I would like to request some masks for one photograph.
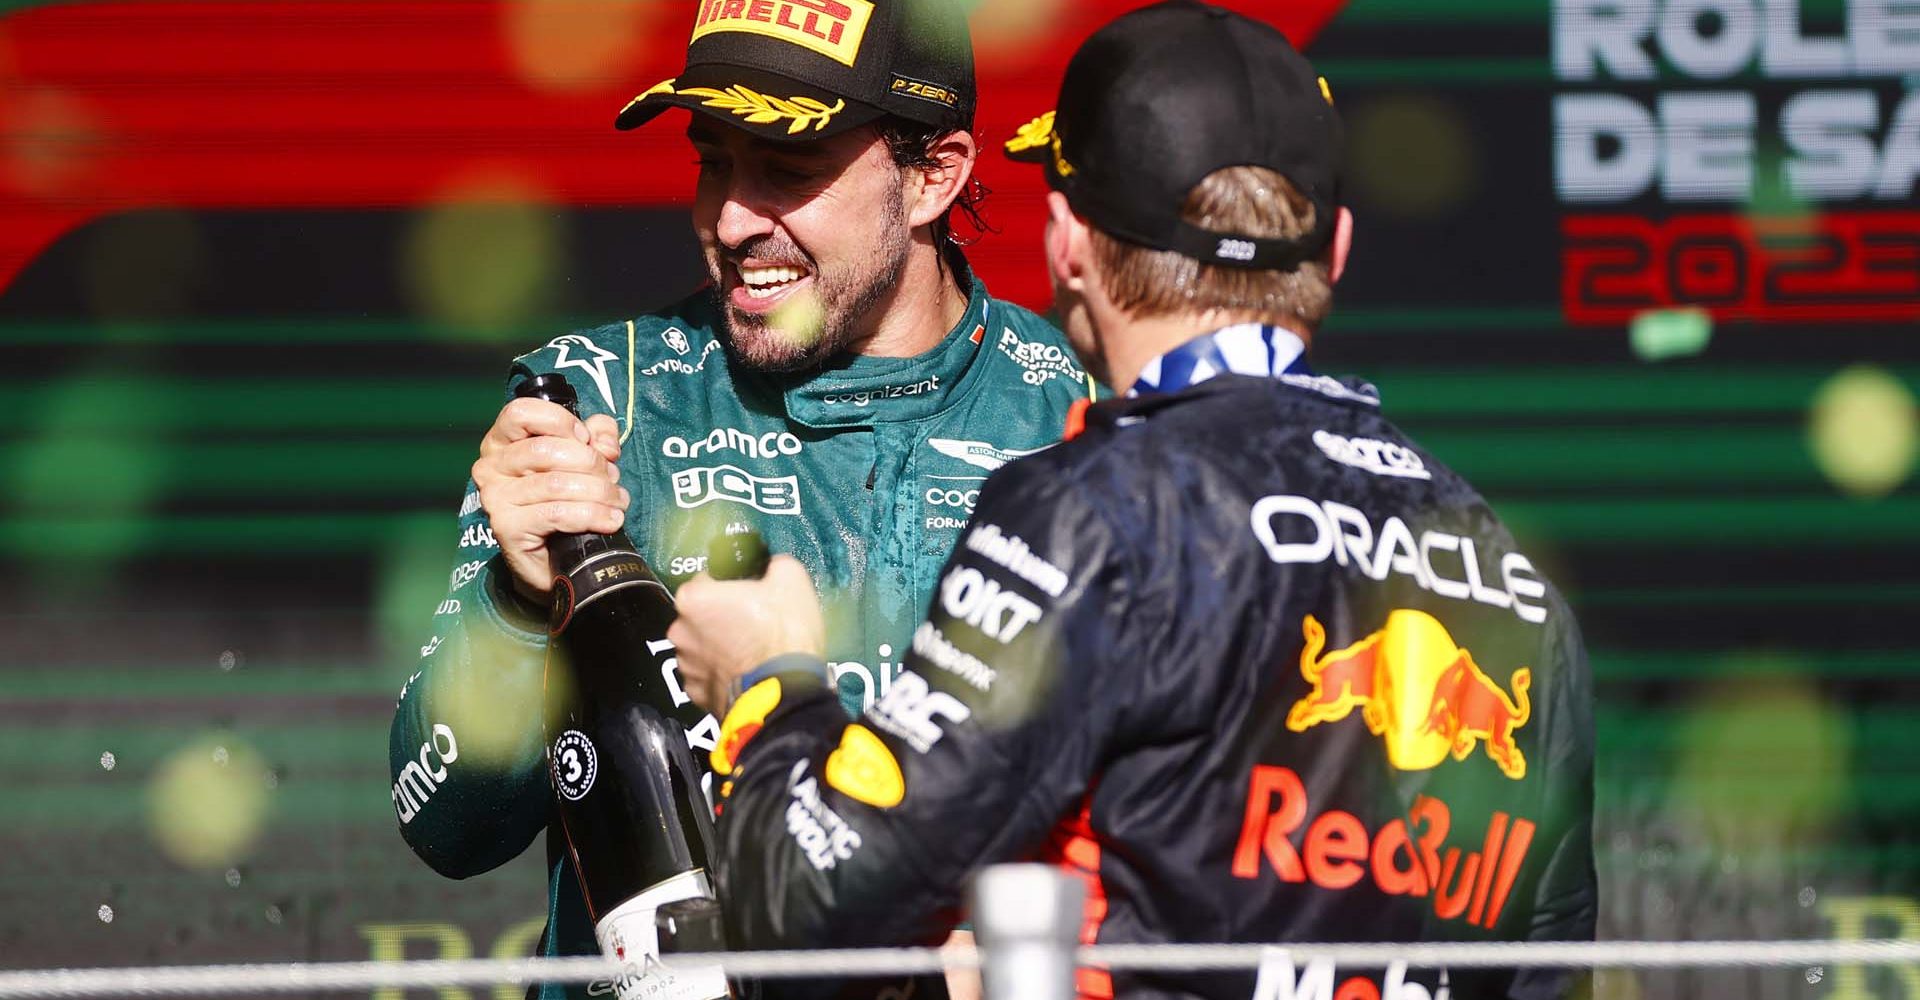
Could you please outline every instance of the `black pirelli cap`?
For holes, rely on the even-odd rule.
[[[976,102],[971,41],[962,5],[948,0],[695,0],[693,29],[683,72],[637,95],[617,116],[616,128],[633,129],[672,107],[688,108],[775,141],[801,141],[831,136],[890,115],[938,127],[970,130]]]
[[[1113,237],[1154,249],[1178,252],[1210,264],[1253,269],[1289,270],[1319,255],[1332,240],[1345,134],[1327,84],[1277,29],[1232,12],[1190,0],[1172,0],[1122,15],[1092,35],[1071,58],[1055,108],[1022,128],[1005,146],[1012,159],[1044,164],[1050,185],[1065,195],[1076,212]],[[1285,176],[1315,207],[1315,229],[1299,239],[1274,239],[1200,229],[1180,218],[1189,193],[1210,173],[1232,166],[1262,166]]]

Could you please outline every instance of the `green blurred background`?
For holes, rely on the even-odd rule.
[[[45,248],[0,293],[0,589],[0,966],[524,955],[538,933],[545,877],[533,855],[470,882],[443,881],[411,857],[396,833],[386,769],[387,721],[454,566],[454,512],[509,358],[575,326],[625,316],[677,296],[700,280],[683,211],[641,192],[633,206],[583,205],[490,182],[414,207],[154,208],[109,212]],[[1885,296],[1905,317],[1834,315],[1754,321],[1679,294],[1615,323],[1573,323],[1563,216],[1581,214],[1819,220],[1824,212],[1910,212],[1914,196],[1823,205],[1797,201],[1781,186],[1777,112],[1796,91],[1826,86],[1872,91],[1888,120],[1917,77],[1790,81],[1757,66],[1705,84],[1662,62],[1657,81],[1566,81],[1551,61],[1564,29],[1546,0],[1353,0],[1312,47],[1351,129],[1349,199],[1361,221],[1351,276],[1317,349],[1317,368],[1373,379],[1398,423],[1487,494],[1580,612],[1597,677],[1602,935],[1619,939],[1920,936],[1920,490],[1914,486],[1920,297]],[[1571,204],[1555,186],[1555,98],[1566,93],[1619,92],[1651,108],[1662,93],[1706,90],[1756,95],[1759,175],[1746,202],[1673,204],[1652,190],[1607,205]],[[1608,997],[1920,997],[1920,970],[1817,970],[1603,976]],[[1043,35],[1071,4],[1006,2],[977,14],[982,49]],[[1,115],[17,186],[54,140]],[[1847,5],[1805,0],[1803,31],[1839,37]],[[989,275],[1027,260],[1005,233],[972,251]],[[1048,107],[1050,78],[1008,98],[1018,111]],[[1030,194],[988,202],[1003,217],[1037,209]],[[1881,251],[1920,268],[1914,238]],[[422,72],[428,97],[461,83]],[[583,2],[548,14],[638,5]],[[1,30],[35,5],[9,4]],[[0,30],[0,85],[11,65]]]

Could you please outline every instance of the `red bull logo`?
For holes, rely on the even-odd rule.
[[[1346,647],[1321,655],[1327,641],[1324,627],[1311,614],[1304,619],[1300,669],[1313,690],[1291,708],[1286,720],[1287,729],[1300,733],[1315,726],[1345,720],[1357,707],[1370,732],[1384,739],[1391,764],[1401,770],[1430,770],[1449,756],[1464,761],[1483,741],[1488,755],[1507,777],[1517,780],[1526,776],[1526,761],[1513,736],[1530,719],[1530,669],[1522,666],[1511,675],[1512,697],[1477,665],[1469,651],[1459,648],[1441,622],[1419,610],[1398,609],[1390,612],[1385,627]]]
[[[1425,898],[1438,919],[1496,929],[1522,870],[1537,827],[1533,821],[1498,810],[1490,814],[1476,851],[1465,850],[1453,837],[1454,809],[1435,796],[1418,796],[1407,813],[1374,827],[1354,813],[1333,808],[1316,814],[1300,774],[1282,766],[1256,765],[1251,770],[1242,825],[1231,862],[1231,874],[1238,879],[1257,880],[1265,869],[1284,883],[1305,883],[1334,892],[1365,885],[1387,895]]]
[[[709,755],[711,767],[715,773],[724,776],[731,774],[740,754],[745,747],[762,728],[766,719],[781,701],[782,690],[778,677],[761,680],[735,699],[722,724],[720,735]]]

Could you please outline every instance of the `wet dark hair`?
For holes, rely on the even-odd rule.
[[[982,233],[997,232],[986,220],[979,207],[992,192],[975,177],[970,179],[951,205],[947,214],[933,222],[932,235],[943,263],[958,276],[970,272],[962,249],[977,240]],[[889,115],[875,123],[874,127],[889,149],[895,164],[902,168],[928,168],[938,166],[932,152],[941,140],[961,129],[920,123]],[[975,235],[963,238],[954,235],[952,221],[954,211],[964,216]]]

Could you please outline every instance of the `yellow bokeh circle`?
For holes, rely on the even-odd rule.
[[[174,751],[158,768],[149,787],[149,824],[155,842],[165,856],[186,868],[219,870],[244,859],[265,828],[270,808],[269,766],[251,747],[225,736],[207,736]]]
[[[1920,455],[1920,421],[1912,391],[1891,373],[1871,365],[1857,365],[1840,371],[1820,387],[1810,408],[1807,436],[1813,459],[1824,475],[1840,490],[1857,496],[1876,497],[1891,493],[1909,478]]]

